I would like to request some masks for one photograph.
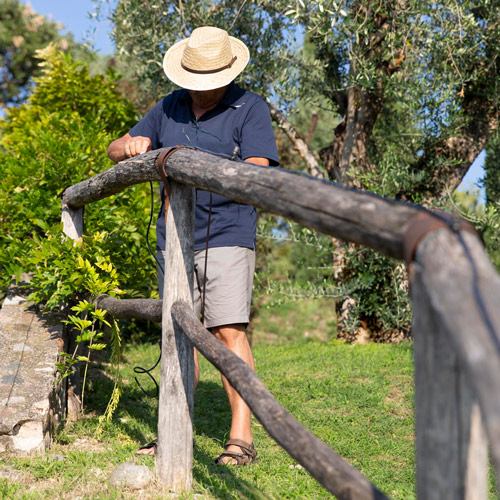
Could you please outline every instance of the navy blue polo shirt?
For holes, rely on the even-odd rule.
[[[278,156],[276,144],[271,124],[269,109],[263,98],[254,93],[240,88],[232,82],[229,86],[224,96],[215,108],[205,113],[197,120],[191,110],[191,97],[186,89],[175,91],[156,104],[128,133],[132,136],[144,136],[151,139],[153,149],[178,145],[188,145],[211,153],[232,157],[237,147],[236,160],[243,160],[250,157],[263,157],[269,159],[271,166],[278,166]],[[255,249],[256,211],[254,207],[233,201],[229,198],[213,193],[209,247],[232,246],[239,246]],[[195,251],[205,249],[209,204],[209,192],[198,189],[195,216]],[[163,191],[162,193],[162,205],[157,222],[157,249],[165,250],[165,233]]]

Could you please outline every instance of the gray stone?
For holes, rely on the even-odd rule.
[[[24,380],[18,375],[12,374],[8,374],[10,375],[4,375],[1,380],[2,385],[3,384],[12,384],[16,383],[19,384],[23,384]]]
[[[43,400],[36,402],[32,405],[32,409],[36,412],[42,414],[40,415],[44,415],[49,411],[50,407],[50,402],[48,398]]]
[[[152,473],[148,467],[143,465],[138,465],[131,462],[125,462],[116,467],[109,480],[110,484],[115,487],[125,486],[134,489],[141,489],[146,487],[152,482],[154,478]]]
[[[66,382],[56,384],[56,363],[65,347],[64,333],[60,316],[56,313],[48,313],[41,311],[24,299],[30,291],[22,285],[12,284],[8,295],[13,300],[5,301],[0,311],[0,452],[18,453],[23,455],[44,453],[50,445],[51,437],[65,417],[66,401]],[[24,276],[25,284],[30,277]]]
[[[23,476],[23,474],[19,471],[13,470],[15,469],[5,468],[0,468],[0,479],[5,479],[13,481],[18,481],[22,480]]]
[[[14,296],[12,296],[8,295],[5,299],[3,303],[3,306],[7,306],[23,304],[26,301],[24,297],[18,295]]]
[[[13,396],[13,397],[1,399],[0,404],[3,406],[8,406],[13,405],[24,404],[26,400],[26,398],[22,396]]]
[[[54,373],[56,372],[55,367],[43,367],[41,368],[35,368],[34,371],[37,372]]]
[[[43,426],[43,422],[39,420],[34,420],[32,421],[28,421],[19,426],[16,434],[12,436],[12,451],[26,453],[40,453],[45,451],[45,438]]]
[[[19,361],[17,362],[13,362],[9,364],[5,367],[6,370],[11,371],[17,371],[22,365],[23,364]]]
[[[30,352],[34,350],[29,346],[23,343],[20,343],[13,346],[13,350],[17,352]],[[21,327],[24,325],[20,324],[22,325],[15,325]]]

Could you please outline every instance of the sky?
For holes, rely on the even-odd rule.
[[[95,49],[102,54],[111,54],[115,48],[109,36],[111,25],[108,21],[97,21],[91,18],[90,13],[95,11],[94,1],[88,0],[21,0],[22,3],[30,4],[35,11],[48,17],[64,25],[63,33],[70,30],[77,41],[90,41]],[[460,191],[475,191],[480,190],[481,200],[485,201],[485,193],[484,188],[479,188],[479,183],[484,175],[484,161],[485,155],[484,150],[472,165],[459,188]],[[109,0],[113,5],[117,0]]]
[[[95,12],[94,2],[91,0],[21,0],[21,3],[31,5],[34,11],[64,25],[63,34],[71,30],[76,40],[81,42],[90,40],[94,44],[94,49],[98,51],[102,54],[111,54],[114,49],[114,45],[108,35],[111,30],[111,24],[107,21],[97,21],[90,18],[90,12]],[[114,4],[117,0],[110,0]]]

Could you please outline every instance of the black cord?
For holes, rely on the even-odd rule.
[[[139,374],[147,374],[154,383],[156,387],[154,394],[148,393],[142,386],[139,381],[137,377],[133,377],[138,386],[146,396],[153,398],[157,398],[159,395],[159,385],[155,378],[150,374],[156,367],[159,363],[161,359],[161,341],[159,342],[160,350],[160,354],[156,362],[152,367],[148,369],[138,366],[134,367],[134,373]]]
[[[146,235],[146,239],[148,250],[155,260],[159,268],[162,272],[164,275],[164,270],[162,265],[157,257],[156,252],[153,252],[149,240],[149,234],[152,223],[153,216],[154,210],[154,200],[153,183],[150,181],[151,206],[150,211],[150,217],[147,229]]]
[[[159,385],[155,378],[150,374],[156,367],[159,363],[161,359],[161,340],[160,342],[160,354],[155,364],[151,368],[147,369],[140,366],[133,367],[134,373],[139,374],[145,374],[151,378],[156,386],[156,390],[154,394],[148,393],[142,386],[139,381],[137,377],[133,377],[138,386],[146,396],[155,398],[159,396]],[[153,184],[154,183],[150,182],[151,204],[150,213],[150,217],[147,229],[146,235],[146,239],[148,250],[155,260],[159,268],[164,276],[164,269],[156,255],[156,254],[152,249],[149,240],[149,234],[152,223],[154,211],[154,197]]]

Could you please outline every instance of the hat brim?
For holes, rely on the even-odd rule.
[[[231,46],[232,54],[237,57],[231,67],[214,73],[203,74],[190,72],[186,70],[182,67],[181,62],[185,45],[188,43],[188,39],[183,40],[173,45],[166,53],[163,60],[163,68],[166,75],[173,83],[185,89],[202,91],[216,89],[229,84],[241,73],[248,63],[249,59],[249,52],[247,46],[239,40],[230,36],[229,39]]]

